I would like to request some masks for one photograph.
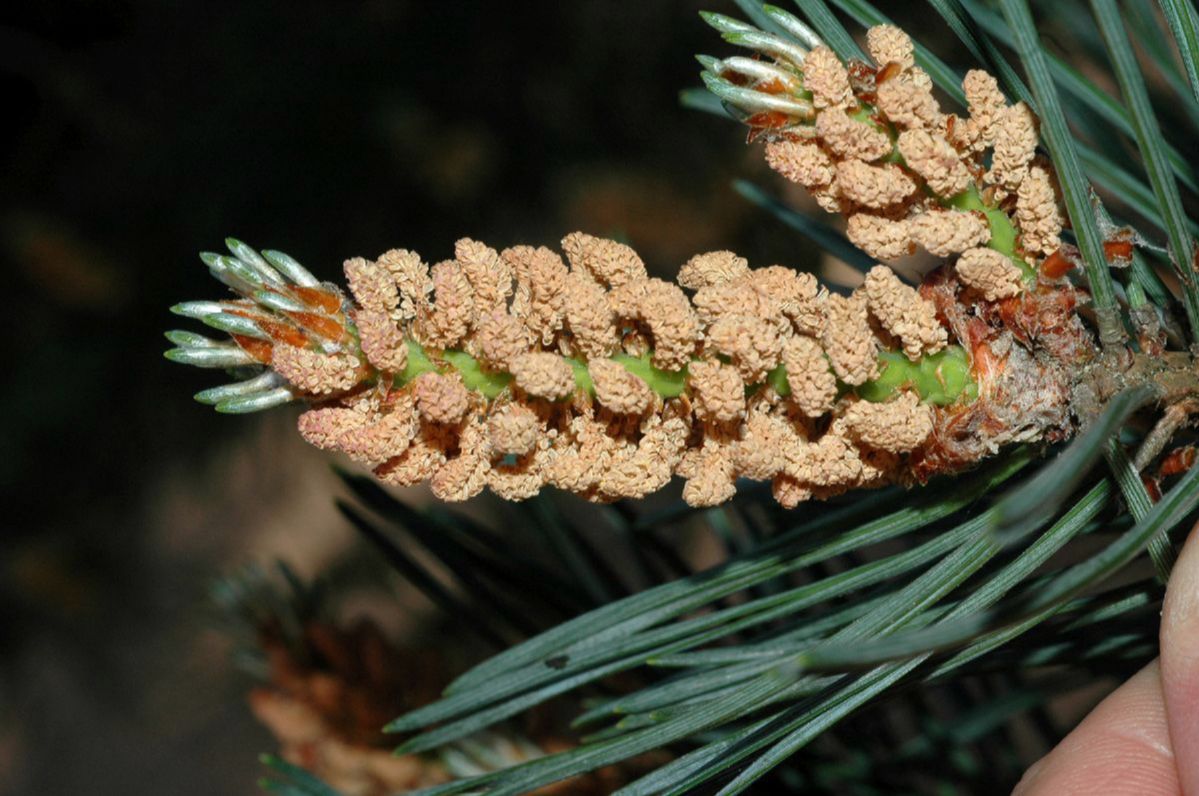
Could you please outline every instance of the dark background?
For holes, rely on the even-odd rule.
[[[454,240],[468,234],[499,248],[521,242],[552,245],[571,229],[627,236],[655,271],[668,275],[696,251],[732,247],[755,263],[813,267],[820,253],[731,192],[732,178],[755,175],[780,192],[733,125],[678,107],[677,91],[698,82],[692,53],[726,51],[695,13],[701,6],[734,13],[731,2],[302,2],[172,3],[129,0],[122,2],[38,2],[0,13],[0,93],[3,98],[0,252],[4,265],[2,433],[0,472],[4,519],[0,555],[0,793],[254,793],[258,753],[274,747],[243,706],[247,681],[228,664],[228,643],[211,628],[205,594],[212,578],[247,562],[284,558],[311,575],[348,543],[350,532],[332,510],[328,459],[297,441],[289,410],[258,417],[224,418],[188,398],[218,376],[165,362],[163,330],[189,324],[166,311],[176,301],[223,295],[195,256],[233,234],[256,246],[286,250],[323,278],[339,280],[341,260],[397,247],[416,248],[430,263],[451,256]]]

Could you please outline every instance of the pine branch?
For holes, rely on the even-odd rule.
[[[864,787],[919,790],[915,760],[938,763],[935,782],[976,782],[1014,768],[995,736],[1012,715],[1041,709],[1048,694],[1133,668],[1154,654],[1154,618],[1171,562],[1172,538],[1199,510],[1199,476],[1185,423],[1199,389],[1189,340],[1199,331],[1199,295],[1191,269],[1196,223],[1186,214],[1195,171],[1166,135],[1179,123],[1155,108],[1117,0],[1091,0],[1100,37],[1080,35],[1080,52],[1106,54],[1122,97],[1045,48],[1026,0],[999,0],[1002,16],[977,0],[929,0],[975,60],[995,73],[960,76],[922,42],[912,42],[869,0],[832,0],[838,12],[866,27],[865,52],[823,0],[798,0],[799,15],[751,0],[736,0],[749,22],[709,13],[703,19],[745,55],[699,56],[706,93],[684,92],[683,103],[746,124],[778,175],[805,188],[826,215],[789,209],[771,190],[738,180],[734,190],[813,244],[866,272],[865,284],[844,296],[784,268],[755,269],[727,251],[699,255],[682,268],[677,284],[651,278],[633,248],[577,234],[563,241],[563,252],[458,241],[454,258],[430,269],[412,251],[347,262],[348,293],[318,282],[291,258],[229,240],[230,255],[203,254],[205,265],[241,298],[178,305],[175,310],[229,336],[228,341],[171,331],[173,360],[237,372],[237,380],[196,396],[224,411],[243,412],[304,400],[301,430],[314,445],[355,457],[385,483],[429,483],[442,500],[470,499],[486,487],[515,502],[511,536],[443,509],[411,510],[368,478],[346,478],[357,502],[342,511],[393,566],[457,622],[498,645],[523,638],[448,684],[442,697],[393,720],[402,753],[441,752],[463,775],[426,793],[520,793],[664,748],[674,757],[619,793],[741,792],[771,776],[814,790],[848,782]],[[552,700],[589,694],[573,725],[588,734],[554,754],[490,759],[479,733]],[[1160,1],[1183,58],[1180,71],[1153,45],[1145,49],[1170,86],[1198,92],[1195,12],[1184,3]],[[680,501],[649,513],[625,506],[579,517],[538,490],[558,486],[599,502],[665,490],[673,475],[688,479]],[[718,539],[727,560],[694,573],[652,532],[686,523]],[[1172,268],[1135,230],[1115,226],[1091,184],[1117,194],[1111,204],[1165,230]],[[901,259],[923,248],[939,261],[915,289],[875,262]],[[272,760],[280,793],[329,796],[320,780]],[[883,710],[921,722],[920,737],[902,744],[872,720]],[[1146,175],[1112,158],[1108,139],[1137,144]],[[1158,576],[1112,587],[1134,562],[1149,560]],[[952,706],[948,721],[933,722],[920,698]],[[947,116],[931,91],[934,84],[962,107]],[[1173,319],[1178,281],[1187,323]],[[1151,28],[1143,13],[1132,27],[1142,39]],[[1040,717],[1046,743],[1060,729]],[[1012,47],[1029,83],[1007,62]],[[1058,186],[1071,224],[1063,233]]]

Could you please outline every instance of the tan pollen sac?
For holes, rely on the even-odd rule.
[[[522,456],[532,451],[543,436],[541,422],[536,412],[523,404],[513,402],[502,405],[488,416],[488,433],[493,455],[511,455]]]
[[[751,410],[742,429],[742,436],[731,447],[734,466],[739,476],[758,481],[770,480],[785,467],[784,452],[790,439],[794,435],[786,419],[770,412],[768,406],[762,405]]]
[[[743,418],[746,410],[745,385],[735,368],[718,360],[707,360],[691,363],[688,373],[688,384],[696,415],[701,419],[725,423]]]
[[[407,250],[396,249],[385,252],[375,261],[389,272],[399,292],[400,302],[396,312],[398,321],[410,321],[416,318],[418,308],[427,302],[427,298],[433,288],[428,267],[417,253]]]
[[[562,246],[573,271],[591,275],[595,280],[606,286],[617,288],[631,281],[637,281],[647,278],[645,265],[635,251],[628,246],[615,241],[599,238],[580,232],[574,232],[562,239]]]
[[[874,488],[893,482],[897,479],[898,471],[903,465],[903,454],[892,453],[878,448],[873,448],[867,445],[859,445],[858,450],[862,463],[862,476],[857,488]]]
[[[830,425],[825,436],[831,438],[844,440],[848,443],[853,454],[857,457],[860,470],[857,480],[851,483],[831,484],[821,486],[813,485],[814,495],[819,499],[825,499],[843,493],[851,488],[871,488],[891,482],[902,463],[902,455],[856,443],[843,416],[837,416]]]
[[[785,509],[793,509],[801,503],[810,500],[813,495],[812,490],[791,476],[781,472],[772,480],[772,494],[776,501]]]
[[[930,75],[924,70],[918,66],[914,66],[905,72],[905,76],[910,80],[919,88],[930,93],[933,91],[935,85]]]
[[[786,475],[810,487],[804,480],[805,475],[810,467],[811,452],[816,444],[808,440],[807,436],[796,433],[789,443],[781,452],[783,467],[779,475]]]
[[[370,422],[370,415],[344,406],[314,408],[304,412],[298,417],[297,426],[301,437],[310,444],[322,450],[338,450],[338,440],[347,432],[361,427]]]
[[[560,434],[555,442],[554,455],[544,467],[545,482],[563,490],[584,495],[596,485],[599,475],[610,459],[614,441],[605,432],[604,425],[590,415],[580,415],[571,419],[566,433]]]
[[[653,336],[653,351],[651,358],[653,365],[664,370],[679,371],[689,363],[694,353],[700,334],[700,323],[694,308],[678,285],[658,279],[650,279],[646,284],[638,305],[638,314]]]
[[[898,137],[897,145],[908,166],[924,178],[929,187],[939,196],[947,198],[965,191],[973,181],[972,175],[954,147],[940,135],[933,134],[921,129],[903,131]]]
[[[615,413],[638,415],[643,413],[653,405],[654,394],[646,382],[626,369],[618,363],[609,359],[596,359],[589,362],[589,370],[594,386],[596,399],[606,408]]]
[[[840,109],[830,109],[820,114],[816,119],[815,130],[822,141],[837,157],[871,161],[884,157],[892,151],[892,142],[887,134],[863,122],[856,120]]]
[[[511,307],[511,313],[524,321],[529,330],[544,344],[549,344],[561,329],[565,311],[568,273],[566,265],[558,254],[545,247],[516,246],[505,250],[502,255],[503,259],[511,264],[516,274],[517,285],[516,294]]]
[[[1021,102],[1004,109],[1000,114],[994,129],[994,145],[991,168],[986,177],[989,182],[1011,191],[1017,189],[1027,174],[1034,157],[1038,141],[1037,121],[1030,108],[1025,103]]]
[[[853,98],[848,72],[834,51],[824,45],[820,45],[808,52],[803,61],[803,85],[813,96],[813,105],[817,108],[828,108],[842,106],[850,102]]]
[[[685,483],[682,493],[683,500],[689,505],[695,507],[715,506],[732,498],[736,491],[734,482],[735,478],[734,465],[728,452],[720,448],[709,449],[706,445],[704,450],[699,453],[694,473]]]
[[[361,378],[361,365],[357,358],[347,353],[327,354],[309,349],[276,343],[272,350],[271,367],[299,390],[310,395],[323,396],[346,391],[357,385]]]
[[[868,319],[866,295],[859,291],[849,298],[831,294],[826,301],[827,320],[821,341],[836,374],[844,382],[855,387],[876,377],[879,373],[877,341]]]
[[[665,403],[661,412],[649,415],[641,425],[642,436],[638,446],[636,455],[640,465],[646,474],[646,480],[655,484],[654,491],[665,486],[669,481],[686,450],[692,423],[689,410],[683,402],[675,401]]]
[[[510,367],[516,386],[530,395],[555,400],[571,394],[576,386],[572,367],[564,358],[552,352],[535,351],[522,354],[511,360]]]
[[[474,331],[470,347],[475,356],[486,366],[494,370],[505,371],[509,369],[512,359],[528,350],[530,343],[528,329],[521,320],[509,314],[507,310],[502,308],[494,310],[481,318]]]
[[[878,107],[888,119],[899,127],[912,129],[923,128],[930,130],[941,130],[944,124],[944,117],[930,87],[908,75],[899,75],[879,85],[877,92]]]
[[[710,326],[723,316],[730,315],[750,315],[767,320],[776,321],[780,331],[786,327],[786,319],[778,316],[778,305],[754,283],[749,274],[745,277],[732,281],[702,288],[696,292],[692,298],[692,302],[700,322],[705,326]]]
[[[521,501],[537,496],[545,482],[543,463],[546,458],[552,455],[549,446],[551,441],[542,438],[536,448],[528,453],[521,456],[513,463],[493,462],[487,474],[487,487],[497,496],[504,500]]]
[[[915,64],[914,54],[915,50],[912,40],[904,31],[894,25],[879,25],[867,29],[867,49],[871,57],[880,68],[895,62],[903,71],[912,68]]]
[[[597,499],[607,502],[622,499],[637,499],[645,496],[645,475],[636,457],[637,447],[631,443],[623,442],[614,447],[607,465],[599,474],[597,486],[599,491]]]
[[[359,306],[368,310],[384,313],[390,313],[397,309],[400,297],[395,283],[387,269],[377,263],[359,257],[346,260],[342,266],[350,292]]]
[[[818,333],[824,322],[824,310],[823,303],[825,294],[815,276],[809,273],[802,273],[781,265],[775,265],[750,271],[747,278],[749,283],[770,301],[772,308],[770,315],[781,314],[792,321],[796,329],[803,333],[813,334]],[[769,316],[763,320],[772,320]]]
[[[768,372],[779,364],[783,344],[783,340],[774,324],[761,318],[744,315],[731,315],[720,318],[706,332],[706,344],[709,349],[729,356],[746,386],[762,381]]]
[[[689,479],[695,476],[698,472],[700,456],[703,449],[702,446],[708,444],[708,437],[701,437],[700,446],[687,447],[684,451],[678,463],[674,469],[674,474],[684,479]]]
[[[420,416],[429,422],[445,424],[454,424],[460,421],[470,408],[471,394],[467,389],[460,374],[456,372],[446,373],[427,372],[420,375],[413,381],[412,390]]]
[[[1051,254],[1060,248],[1060,235],[1062,228],[1062,218],[1057,202],[1053,179],[1047,171],[1039,166],[1033,166],[1019,186],[1017,194],[1016,222],[1020,230],[1020,242],[1025,251],[1041,255]]]
[[[746,275],[749,271],[747,260],[730,251],[714,251],[696,255],[681,267],[677,276],[677,282],[682,287],[693,290],[732,282]]]
[[[791,392],[790,399],[808,417],[819,417],[830,411],[835,403],[838,389],[836,378],[823,349],[815,339],[804,335],[797,335],[786,342],[782,354],[782,360],[787,376],[787,382]]]
[[[494,249],[480,242],[465,237],[455,243],[455,257],[472,289],[477,311],[505,305],[512,290],[512,268]]]
[[[947,345],[947,332],[939,322],[933,303],[921,297],[916,289],[901,282],[891,269],[883,265],[873,267],[866,277],[863,288],[866,294],[869,311],[875,316],[886,331],[898,338],[907,357],[914,362],[926,354],[936,353]]]
[[[770,141],[765,145],[765,158],[769,167],[789,181],[799,184],[810,190],[830,185],[836,177],[835,163],[823,149],[815,143],[783,138]]]
[[[617,288],[610,289],[606,294],[606,302],[617,318],[640,319],[640,301],[645,296],[650,279],[644,279],[629,282]]]
[[[405,369],[407,362],[407,345],[403,332],[393,319],[392,315],[384,311],[365,309],[354,313],[354,321],[358,331],[360,347],[370,364],[379,370],[391,373],[399,373]]]
[[[902,202],[911,196],[916,190],[916,183],[895,164],[886,164],[882,166],[875,166],[859,160],[847,160],[839,163],[837,169],[838,178],[837,183],[843,197],[859,205],[874,209],[881,209],[893,206]]]
[[[994,144],[994,125],[1008,103],[995,78],[985,71],[976,69],[968,71],[961,84],[967,101],[970,117],[954,125],[954,143],[978,154]]]
[[[484,423],[481,417],[476,416],[466,423],[459,438],[459,454],[441,465],[429,480],[430,490],[436,498],[449,502],[461,502],[478,495],[487,485],[490,466],[490,455]]]
[[[933,413],[930,407],[921,403],[914,392],[901,392],[897,398],[885,403],[874,403],[859,400],[847,407],[843,416],[847,430],[854,439],[866,445],[889,453],[898,454],[910,452],[925,442],[933,431]]]
[[[681,418],[673,417],[662,418],[653,414],[645,421],[641,439],[632,453],[625,473],[632,475],[635,480],[627,489],[631,497],[642,497],[662,489],[669,483],[686,448],[687,425]],[[609,485],[601,481],[601,490]]]
[[[907,218],[895,220],[866,213],[856,213],[848,218],[846,233],[852,243],[873,258],[885,261],[889,261],[913,254],[916,250]]]
[[[421,343],[434,348],[445,349],[456,347],[470,330],[474,314],[473,291],[456,261],[444,261],[432,267],[431,272],[434,293],[432,305],[427,303],[418,308],[416,331]]]
[[[989,224],[981,214],[967,211],[943,210],[928,210],[912,218],[909,226],[913,241],[935,256],[946,257],[989,242],[991,235]]]
[[[431,426],[423,426],[405,451],[374,468],[373,472],[380,481],[389,485],[405,487],[420,484],[429,480],[446,460],[446,449],[451,442],[443,428]]]
[[[858,449],[852,442],[830,429],[816,442],[805,446],[803,456],[795,463],[789,463],[787,474],[815,487],[854,487],[862,480],[863,463]]]
[[[840,215],[846,213],[852,206],[852,201],[842,193],[838,178],[834,177],[833,181],[826,186],[809,189],[810,194],[819,207],[827,213]]]
[[[954,268],[964,284],[980,292],[988,302],[1016,295],[1023,289],[1022,270],[1005,255],[990,248],[975,248],[962,253]]]
[[[671,479],[674,467],[681,455],[685,434],[676,433],[681,429],[681,421],[675,417],[664,422],[660,417],[650,416],[642,425],[643,434],[637,444],[623,444],[614,448],[608,467],[601,473],[598,485],[600,491],[607,497],[639,499],[664,487]]]
[[[404,453],[419,429],[419,423],[413,408],[413,401],[409,397],[396,402],[389,412],[378,417],[367,424],[347,430],[337,441],[337,447],[353,460],[372,467]]]
[[[566,283],[564,310],[565,323],[572,336],[572,344],[584,358],[590,359],[610,356],[617,348],[619,344],[614,314],[609,306],[604,289],[591,278],[572,273]]]

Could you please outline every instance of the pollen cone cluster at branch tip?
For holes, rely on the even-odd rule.
[[[932,303],[880,264],[851,296],[829,295],[812,276],[778,266],[752,269],[744,259],[724,250],[696,256],[681,267],[678,284],[650,277],[640,257],[624,244],[575,232],[562,241],[562,253],[522,245],[499,251],[470,239],[458,241],[454,258],[430,266],[412,252],[397,250],[344,263],[349,295],[317,281],[290,259],[231,242],[232,256],[204,255],[214,274],[243,297],[225,302],[189,302],[174,309],[231,334],[227,343],[184,332],[171,332],[173,360],[227,368],[259,365],[261,374],[196,396],[224,411],[252,411],[298,398],[312,405],[298,420],[302,437],[321,449],[341,452],[396,486],[426,482],[444,500],[465,500],[485,489],[519,501],[550,485],[599,501],[643,497],[681,475],[687,502],[708,506],[732,497],[738,478],[773,482],[775,495],[786,505],[859,487],[911,480],[906,464],[932,436],[939,414],[968,404],[975,390],[966,354],[952,342]]]
[[[932,93],[932,80],[915,62],[912,40],[897,27],[885,25],[869,29],[866,46],[874,64],[842,61],[795,17],[775,7],[767,13],[794,38],[784,38],[717,14],[704,16],[730,43],[756,50],[759,59],[700,57],[709,89],[744,116],[755,137],[765,137],[765,158],[772,169],[808,190],[823,210],[845,216],[849,240],[876,259],[889,262],[923,249],[938,257],[958,260],[960,280],[992,301],[1025,289],[1041,260],[1058,250],[1063,220],[1051,167],[1037,158],[1038,122],[1025,103],[1008,104],[994,77],[981,70],[971,70],[961,84],[969,107],[966,117],[944,113]]]

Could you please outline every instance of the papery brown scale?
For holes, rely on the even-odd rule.
[[[860,60],[854,59],[847,64],[847,70],[854,95],[861,100],[872,104],[876,102],[875,90],[877,85],[877,77],[878,69]]]
[[[756,85],[754,90],[764,93],[774,95],[785,93],[787,89],[780,79],[774,78],[772,80]]]
[[[1095,351],[1085,337],[1080,336],[1076,311],[1078,300],[1077,294],[1071,289],[1052,289],[1042,287],[1035,291],[1028,292],[997,302],[989,307],[980,307],[985,318],[994,314],[995,322],[1000,324],[1027,346],[1046,349],[1057,358],[1069,362],[1079,362],[1089,360]]]
[[[1118,264],[1125,264],[1131,259],[1133,251],[1133,245],[1131,241],[1127,240],[1109,240],[1104,242],[1104,248],[1105,258],[1110,262]]]
[[[780,111],[766,111],[751,115],[744,123],[751,128],[748,139],[751,143],[765,132],[784,128],[792,123],[792,117]]]
[[[993,380],[995,374],[1002,369],[1003,358],[994,353],[990,344],[992,329],[985,321],[975,318],[969,325],[969,336],[968,341],[971,352],[973,372],[981,379],[985,379],[988,383]]]
[[[1187,472],[1194,465],[1196,458],[1196,448],[1190,445],[1177,448],[1165,456],[1158,470],[1163,477],[1177,475]]]
[[[276,343],[280,342],[299,347],[308,344],[308,338],[296,328],[279,323],[259,321],[259,325]]]
[[[1048,279],[1059,279],[1065,276],[1074,267],[1071,262],[1059,249],[1048,256],[1042,263],[1040,267],[1040,271],[1041,275]]]
[[[326,290],[315,287],[293,286],[290,289],[304,304],[316,306],[327,313],[334,313],[341,309],[341,301],[340,297]]]
[[[890,62],[880,69],[875,76],[875,81],[876,85],[886,82],[899,74],[903,71],[903,67],[898,62]]]
[[[1141,480],[1152,503],[1160,501],[1162,494],[1161,489],[1156,479],[1147,475],[1142,475]]]
[[[720,77],[737,86],[746,86],[751,82],[751,78],[735,70],[727,69],[720,73]]]
[[[345,331],[343,326],[333,319],[312,313],[302,312],[286,312],[285,315],[293,320],[301,326],[306,328],[327,339],[336,341],[342,339]]]
[[[998,427],[988,422],[984,412],[976,409],[956,412],[936,411],[933,434],[927,442],[909,456],[907,472],[916,483],[924,484],[937,475],[959,471],[974,464],[976,460],[957,441],[970,438],[989,425]]]
[[[237,344],[242,349],[260,363],[268,365],[271,363],[273,346],[270,342],[235,334],[230,335]],[[307,340],[300,344],[305,345]]]
[[[294,327],[284,324],[266,317],[259,313],[235,309],[226,309],[227,313],[254,321],[275,343],[282,343],[298,347],[303,347],[309,344],[309,339],[299,330]]]

